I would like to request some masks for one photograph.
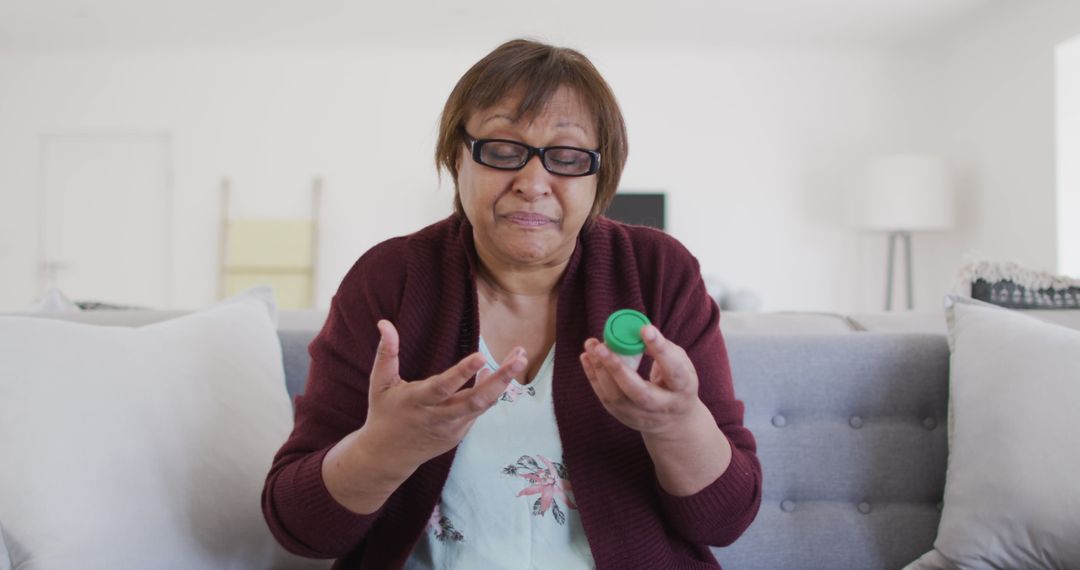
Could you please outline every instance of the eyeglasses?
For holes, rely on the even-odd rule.
[[[465,140],[470,149],[473,158],[477,163],[500,170],[521,170],[534,155],[539,156],[543,167],[552,174],[574,177],[596,174],[600,166],[600,153],[597,151],[567,146],[533,147],[517,141],[498,139],[476,139],[463,130]]]

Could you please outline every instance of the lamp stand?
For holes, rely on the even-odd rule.
[[[904,243],[905,251],[906,303],[906,309],[913,310],[912,264],[911,232],[898,230],[889,232],[886,293],[886,300],[885,307],[887,311],[892,311],[892,305],[895,250],[897,240],[902,239]]]

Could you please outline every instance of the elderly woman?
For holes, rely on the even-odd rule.
[[[620,224],[601,216],[616,190],[627,153],[625,127],[612,91],[590,62],[575,51],[517,39],[498,47],[466,72],[451,93],[442,115],[435,160],[456,182],[454,214],[413,234],[384,241],[363,255],[341,282],[324,327],[310,346],[311,368],[305,395],[296,398],[296,427],[275,458],[263,492],[264,515],[278,540],[291,551],[310,557],[337,558],[337,568],[717,568],[708,545],[731,544],[754,519],[761,499],[761,474],[752,435],[742,424],[743,406],[734,396],[717,307],[706,293],[695,258],[674,239],[654,229]],[[638,331],[647,351],[635,370],[598,339],[610,313],[633,308],[652,319]]]

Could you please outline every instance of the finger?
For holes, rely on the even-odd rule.
[[[611,375],[606,371],[605,356],[610,354],[610,350],[599,341],[594,338],[589,338],[585,344],[586,350],[582,360],[583,366],[587,366],[587,375],[592,382],[592,386],[597,395],[603,402],[616,405],[621,401],[625,401],[627,397],[614,381]]]
[[[595,374],[595,370],[587,351],[579,354],[579,359],[582,365],[583,370],[590,384],[594,384],[598,381]]]
[[[610,404],[615,402],[622,397],[618,390],[613,387],[608,385],[599,377],[591,356],[587,352],[580,355],[580,358],[587,377],[590,381],[590,385],[601,402],[606,404]]]
[[[596,346],[601,343],[595,338],[591,337],[585,341],[584,346],[586,352],[590,351]]]
[[[583,370],[587,378],[591,384],[596,382],[595,373],[587,352],[583,352],[579,355],[579,359],[582,365]]]
[[[503,384],[503,386],[526,370],[528,361],[525,349],[519,346],[513,348],[504,358],[499,367],[493,371],[485,378],[484,383],[498,383]],[[478,379],[477,385],[481,384]]]
[[[692,362],[682,348],[666,339],[654,325],[645,325],[642,330],[642,338],[646,346],[646,353],[653,358],[655,364],[660,366],[664,374],[665,385],[675,391],[686,391],[696,384],[696,372]]]
[[[528,368],[524,348],[517,347],[505,358],[499,368],[482,376],[478,372],[476,384],[472,388],[458,392],[445,402],[447,414],[460,416],[479,415],[495,404],[506,389],[512,379],[521,375]]]
[[[373,363],[369,382],[371,391],[383,391],[393,386],[400,380],[399,373],[399,337],[395,327],[389,320],[378,320],[377,327],[380,333],[380,338]]]
[[[599,389],[603,388],[594,384],[600,381],[596,376],[595,365],[590,356],[590,353],[599,342],[594,338],[591,337],[584,342],[584,352],[579,357],[586,375],[589,380],[594,386],[594,390]],[[597,396],[603,396],[598,392]]]
[[[626,406],[629,396],[617,384],[611,371],[615,369],[624,367],[622,363],[606,346],[599,342],[589,343],[589,350],[586,355],[595,379],[593,386],[598,395],[604,403],[610,406]],[[610,357],[614,362],[608,361]]]
[[[590,355],[593,359],[595,372],[600,382],[614,391],[621,397],[629,400],[639,408],[648,409],[656,408],[668,399],[668,394],[664,389],[643,379],[605,346],[597,344]]]
[[[474,352],[463,359],[443,373],[431,377],[421,383],[420,402],[427,405],[435,405],[443,402],[455,394],[464,384],[484,367],[486,360],[479,352]]]

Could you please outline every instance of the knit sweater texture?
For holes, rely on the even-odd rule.
[[[673,238],[655,229],[621,224],[600,216],[582,231],[558,288],[553,391],[556,420],[582,523],[598,569],[718,568],[708,545],[728,546],[750,525],[760,506],[762,476],[753,435],[742,425],[743,403],[735,399],[726,350],[719,327],[719,309],[707,294],[695,258]],[[479,264],[470,223],[457,214],[410,235],[391,239],[367,251],[345,276],[331,304],[326,323],[310,345],[311,365],[304,395],[296,397],[295,428],[275,457],[261,498],[265,517],[276,539],[290,551],[304,556],[337,559],[334,568],[384,569],[401,567],[424,529],[450,471],[454,449],[421,465],[374,514],[354,514],[331,497],[320,472],[324,455],[340,440],[363,425],[367,411],[368,380],[379,338],[376,322],[384,318],[394,323],[400,335],[400,376],[409,381],[441,373],[478,348],[479,324],[476,275]],[[732,445],[732,459],[725,473],[698,493],[684,498],[671,495],[660,486],[641,435],[607,413],[592,389],[578,358],[588,337],[600,338],[608,314],[624,307],[644,312],[668,339],[686,350],[699,376],[699,395]],[[653,362],[646,355],[638,369],[646,379]]]

